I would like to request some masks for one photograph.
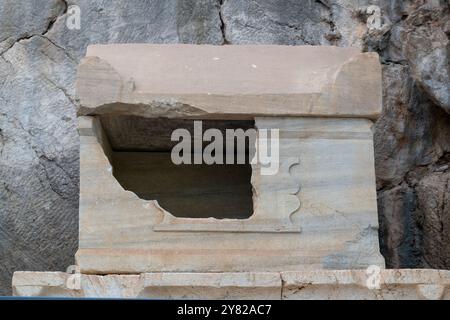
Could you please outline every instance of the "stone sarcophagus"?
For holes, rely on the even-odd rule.
[[[15,272],[13,279],[14,295],[24,296],[178,298],[339,299],[450,299],[450,270],[384,270],[384,260],[379,251],[372,126],[381,109],[381,71],[377,55],[350,48],[265,46],[218,46],[123,44],[89,46],[86,56],[79,66],[76,85],[79,102],[80,170],[79,249],[76,256],[77,266],[71,266],[69,272]]]
[[[359,269],[370,265],[385,266],[379,250],[373,147],[371,127],[381,108],[381,73],[377,53],[360,53],[357,49],[328,47],[153,45],[90,45],[86,57],[79,66],[76,86],[80,104],[79,132],[81,145],[79,249],[75,258],[83,274],[165,272],[224,272],[287,271],[319,269]],[[171,133],[179,127],[192,133],[200,123],[203,127],[192,143],[205,144],[206,127],[225,134],[230,129],[243,130],[253,128],[257,133],[256,139],[246,149],[248,159],[261,156],[262,140],[276,133],[278,157],[273,159],[275,171],[267,173],[265,164],[260,161],[239,165],[194,163],[178,167],[171,162]],[[191,149],[193,159],[199,155]]]

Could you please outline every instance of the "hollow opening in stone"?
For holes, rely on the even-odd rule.
[[[234,148],[234,164],[227,163],[224,155],[224,164],[206,164],[203,158],[200,164],[194,164],[195,139],[200,139],[202,152],[212,141],[202,141],[203,133],[210,129],[218,129],[223,135],[224,152],[227,144],[226,129],[241,129],[245,131],[254,128],[254,121],[246,120],[201,120],[201,136],[195,134],[199,132],[194,129],[194,120],[198,128],[199,120],[152,118],[118,115],[102,115],[100,119],[104,130],[108,138],[112,151],[110,158],[113,168],[113,174],[124,189],[134,192],[140,199],[151,200],[157,200],[160,206],[176,217],[231,219],[245,219],[250,217],[253,213],[251,176],[252,172],[250,161],[253,156],[252,148],[250,139],[245,139],[245,164],[236,164],[237,148]],[[182,140],[171,141],[172,132],[177,129],[185,129],[191,134],[191,164],[174,164],[171,157],[172,148]]]

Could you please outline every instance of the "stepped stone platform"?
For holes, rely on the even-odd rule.
[[[179,299],[317,299],[321,300],[336,299],[358,299],[383,300],[423,299],[427,300],[450,299],[450,271],[414,269],[402,269],[400,270],[380,270],[378,287],[370,275],[363,270],[339,270],[299,271],[276,273],[148,273],[137,275],[80,275],[81,280],[79,288],[74,288],[71,279],[74,275],[60,272],[15,272],[13,280],[14,294],[18,296],[87,298]]]

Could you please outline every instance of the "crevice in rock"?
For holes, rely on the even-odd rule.
[[[28,40],[35,36],[36,35],[27,35],[29,36],[24,36],[15,40],[13,43],[4,50],[1,52],[0,53],[0,57],[1,55],[4,59],[4,54],[14,47],[16,44],[21,42],[25,40]]]
[[[68,6],[66,1],[64,0],[59,0],[63,3],[64,7],[64,8],[61,13],[52,18],[49,22],[45,30],[42,34],[42,35],[46,35],[52,28],[54,24],[58,18],[66,13],[67,11]]]
[[[47,184],[50,189],[54,193],[59,197],[63,199],[68,199],[68,197],[66,196],[53,186],[51,177],[47,171],[45,164],[43,162],[49,160],[44,156],[46,155],[41,155],[39,158],[39,164],[41,167],[43,173],[44,173],[47,183]],[[39,179],[40,180],[43,187],[45,187],[44,183]]]
[[[322,5],[329,10],[331,10],[331,7],[329,3],[327,2],[329,1],[319,0],[315,0],[315,2],[320,4]]]
[[[380,63],[383,65],[394,65],[409,66],[407,62],[405,61],[398,61],[387,59],[380,59]]]
[[[74,187],[78,185],[77,178],[69,174],[55,159],[51,159],[45,155],[45,153],[38,146],[33,143],[32,139],[33,135],[30,130],[25,128],[21,121],[15,117],[4,113],[0,113],[0,114],[6,118],[6,121],[11,122],[14,126],[22,131],[25,135],[22,140],[33,152],[36,159],[38,159],[38,163],[45,177],[44,181],[39,174],[37,177],[43,189],[44,188],[49,188],[58,196],[64,199],[70,199],[69,197],[63,194],[55,188],[52,184],[51,176],[49,175],[43,162],[44,161],[50,161],[56,165],[64,174],[70,182]]]
[[[60,169],[69,179],[73,186],[77,186],[78,184],[78,178],[75,176],[74,176],[63,167],[55,158],[51,158],[44,154],[43,153],[40,157],[40,159],[43,159],[49,162],[50,162],[54,163],[56,167]]]
[[[54,42],[54,41],[43,35],[35,35],[42,38],[46,40],[51,44],[65,53],[66,56],[72,61],[77,64],[78,64],[78,60],[71,56],[66,50],[66,49],[60,46]]]
[[[67,1],[65,0],[60,0],[63,4],[64,5],[64,9],[58,14],[51,19],[50,20],[47,26],[44,31],[40,34],[31,34],[24,36],[20,37],[13,42],[13,43],[0,53],[1,58],[8,51],[13,48],[16,43],[20,43],[21,41],[28,40],[35,36],[40,36],[45,38],[51,42],[52,44],[65,51],[64,49],[58,46],[53,42],[49,40],[46,36],[47,33],[51,30],[58,18],[62,16],[67,13],[68,7]]]
[[[6,139],[3,133],[3,130],[4,129],[0,128],[0,158],[2,157],[3,153],[3,151]]]
[[[63,93],[68,100],[74,105],[76,105],[76,103],[75,101],[70,95],[64,88],[57,85],[54,81],[43,75],[43,78],[48,82],[54,87]]]
[[[339,40],[341,39],[341,35],[337,30],[336,23],[335,25],[334,19],[335,21],[333,6],[335,4],[329,4],[328,1],[320,0],[316,0],[316,2],[324,7],[328,10],[329,14],[328,20],[326,20],[330,27],[330,31],[331,32],[326,35],[325,34],[325,39],[329,41],[332,45],[338,45]]]
[[[280,272],[279,274],[281,286],[280,291],[280,300],[284,299],[283,298],[284,291],[286,283],[286,282],[283,278],[282,274]]]
[[[226,26],[224,21],[223,10],[223,6],[226,0],[219,0],[219,16],[221,32],[222,33],[223,45],[230,44],[226,37]]]

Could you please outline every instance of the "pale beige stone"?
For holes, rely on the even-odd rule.
[[[416,269],[386,269],[380,270],[379,279],[379,287],[374,286],[376,279],[374,271],[367,272],[362,270],[319,270],[311,272],[284,272],[281,274],[283,282],[283,288],[282,299],[315,299],[332,300],[336,299],[351,300],[355,299],[364,300],[406,300],[427,299],[434,300],[441,299],[450,300],[450,271],[446,270]],[[368,284],[374,287],[368,288]]]
[[[166,299],[281,299],[281,278],[279,273],[147,273],[139,275],[104,275],[106,276],[80,274],[79,287],[75,288],[68,284],[73,275],[60,272],[15,272],[13,279],[13,292],[15,296],[30,296],[96,298],[141,298]]]
[[[90,45],[86,57],[78,69],[77,90],[81,106],[80,113],[92,117],[80,117],[81,164],[80,191],[80,241],[76,259],[84,273],[201,272],[235,272],[362,268],[372,265],[385,266],[378,247],[378,229],[371,121],[363,118],[375,118],[381,110],[381,72],[377,54],[360,54],[357,49],[329,47],[153,45]],[[106,114],[110,117],[116,115],[138,115],[142,117],[241,119],[254,119],[256,129],[280,129],[280,170],[276,175],[261,175],[259,164],[252,164],[253,214],[249,219],[179,218],[164,209],[155,201],[140,200],[134,193],[124,190],[112,174],[112,149],[99,117]]]
[[[260,45],[222,46],[178,44],[173,45],[132,44],[89,45],[86,57],[79,66],[77,78],[77,89],[81,106],[78,114],[87,115],[110,113],[133,114],[143,116],[214,118],[252,118],[256,116],[328,116],[377,118],[381,111],[381,68],[377,53],[362,53],[356,48],[347,48],[311,46],[282,46]]]
[[[104,276],[77,274],[72,274],[60,272],[15,272],[13,276],[12,287],[13,285],[13,295],[18,296],[31,297],[35,296],[52,297],[93,298],[136,298],[142,290],[140,275],[108,275]],[[78,286],[76,277],[80,277]]]
[[[142,275],[144,289],[140,294],[141,297],[145,297],[171,299],[264,299],[278,300],[281,296],[281,278],[279,273],[147,273]]]
[[[357,300],[443,299],[450,300],[450,270],[413,269],[380,270],[380,288],[369,288],[367,284],[372,274],[362,270],[331,270],[284,272],[280,273],[147,273],[139,275],[81,275],[80,287],[75,289],[68,285],[68,279],[74,275],[58,272],[15,272],[13,279],[13,291],[15,296],[68,297],[78,297],[101,298],[107,297],[122,298],[187,299],[307,299],[328,300],[332,299]]]
[[[112,174],[112,168],[107,155],[111,153],[99,120],[95,118],[80,117],[81,156],[79,249],[76,255],[77,263],[85,273],[197,272],[226,272],[281,271],[324,268],[329,269],[364,268],[370,265],[384,266],[384,260],[379,252],[378,239],[378,229],[371,121],[362,119],[281,118],[256,118],[256,128],[278,128],[280,132],[280,171],[274,175],[265,176],[260,174],[259,165],[253,165],[252,182],[254,191],[253,202],[254,213],[249,219],[177,218],[161,208],[156,201],[141,200],[134,193],[123,190]]]

